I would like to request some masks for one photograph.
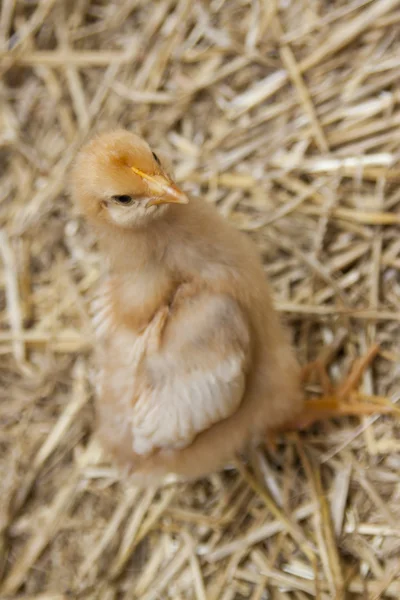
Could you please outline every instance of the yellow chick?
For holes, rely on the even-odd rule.
[[[99,366],[97,404],[100,439],[118,463],[128,468],[139,483],[152,483],[170,473],[184,479],[197,478],[222,467],[251,440],[256,440],[294,420],[303,408],[299,367],[285,331],[274,309],[262,264],[253,243],[221,217],[214,207],[197,198],[188,198],[175,184],[156,155],[144,140],[130,132],[118,130],[95,137],[78,153],[72,175],[72,196],[96,233],[104,262],[104,280],[94,311]]]

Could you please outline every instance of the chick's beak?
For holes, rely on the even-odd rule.
[[[187,204],[189,200],[185,193],[180,190],[175,184],[171,182],[161,175],[150,175],[135,167],[131,167],[131,170],[145,181],[149,189],[149,192],[157,197],[148,200],[147,207],[158,205],[171,203],[180,204]]]

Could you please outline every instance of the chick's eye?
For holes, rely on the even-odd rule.
[[[132,203],[133,199],[131,196],[127,195],[116,195],[112,197],[114,201],[115,201],[121,204],[127,205]]]
[[[153,151],[152,153],[153,157],[158,164],[161,165],[160,159],[158,157]]]

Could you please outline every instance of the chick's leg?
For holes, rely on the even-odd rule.
[[[355,361],[348,375],[340,386],[335,391],[331,384],[327,373],[325,361],[319,359],[303,367],[303,381],[307,381],[314,372],[317,374],[324,394],[321,398],[306,401],[302,414],[293,421],[286,423],[283,430],[299,430],[304,429],[321,420],[343,416],[359,416],[380,413],[389,413],[394,410],[388,405],[356,400],[356,389],[366,368],[372,363],[379,350],[379,346],[373,345],[364,356]]]

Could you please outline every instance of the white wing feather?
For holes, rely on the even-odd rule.
[[[179,448],[188,445],[198,433],[235,412],[242,399],[245,385],[244,356],[239,354],[234,354],[207,370],[194,370],[184,377],[178,373],[165,382],[162,386],[143,392],[134,406],[132,419],[133,437],[133,451],[139,454],[147,454],[155,448]]]

